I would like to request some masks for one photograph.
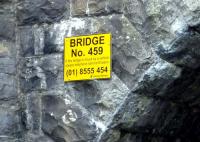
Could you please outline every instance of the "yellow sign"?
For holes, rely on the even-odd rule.
[[[111,78],[111,34],[97,34],[99,35],[94,35],[82,36],[65,38],[64,59],[64,81],[88,80],[97,79],[107,79]]]

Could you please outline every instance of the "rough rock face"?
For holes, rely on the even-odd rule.
[[[170,142],[189,142],[200,141],[199,117],[200,109],[200,61],[200,1],[196,0],[0,0],[0,127],[0,142],[7,142]],[[112,33],[112,79],[106,80],[95,80],[64,83],[63,78],[63,42],[65,37],[92,34],[97,33]]]

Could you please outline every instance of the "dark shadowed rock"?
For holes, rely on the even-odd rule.
[[[118,141],[119,142],[170,142],[168,141],[173,142],[177,142],[181,140],[177,138],[164,137],[156,136],[147,135],[143,134],[126,134],[126,135],[122,137],[123,138]]]
[[[20,0],[20,5],[18,5],[17,17],[21,25],[22,24],[29,24],[42,23],[46,22],[47,23],[51,23],[59,20],[66,15],[63,14],[68,10],[68,6],[69,6],[68,0],[44,0],[42,1],[38,0],[32,1],[26,0],[22,0],[21,2]]]
[[[158,47],[157,52],[158,55],[165,60],[166,60],[179,66],[184,67],[194,68],[194,69],[199,67],[200,65],[198,64],[200,60],[200,44],[199,46],[200,38],[200,34],[194,31],[190,31],[192,32],[185,33],[178,38],[173,41],[170,47],[167,48],[169,49],[166,49],[161,46]]]
[[[4,39],[9,40],[14,40],[15,38],[15,25],[16,27],[14,19],[9,18],[4,16],[5,15],[1,16],[0,14],[0,20],[1,18],[0,23],[0,40]]]
[[[164,101],[158,101],[133,94],[130,94],[127,98],[125,102],[121,107],[117,113],[116,113],[112,122],[108,128],[103,134],[101,138],[100,142],[111,142],[108,140],[112,139],[113,135],[112,131],[121,130],[121,133],[126,132],[133,133],[138,133],[151,134],[155,135],[171,137],[179,135],[181,135],[182,131],[182,130],[185,126],[184,124],[190,115],[187,110],[188,109],[181,108],[175,104],[166,102]]]
[[[159,60],[153,64],[152,65],[144,74],[139,81],[137,86],[134,90],[134,92],[136,92],[142,95],[151,96],[157,96],[164,97],[164,98],[168,96],[167,94],[163,93],[165,89],[169,87],[173,82],[181,76],[181,72],[182,70],[178,67],[163,60]],[[167,96],[164,96],[165,95]]]
[[[193,107],[197,106],[198,108],[200,100],[199,97],[199,82],[200,78],[199,73],[199,69],[194,70],[192,71],[188,69],[184,69],[181,74],[181,76],[176,79],[167,87],[161,91],[156,95],[161,96],[179,103],[188,104],[189,106],[193,106]]]
[[[21,49],[20,47],[20,55],[23,56],[27,57],[28,56],[41,55],[45,53],[46,52],[44,48],[45,46],[49,49],[51,48],[49,44],[46,44],[46,41],[51,42],[48,38],[48,37],[45,33],[46,26],[39,27],[37,26],[25,26],[22,28],[20,28],[19,35]],[[49,53],[51,53],[50,50]]]
[[[21,46],[20,50],[20,54],[23,56],[29,56],[34,55],[34,38],[33,31],[31,26],[27,26],[27,27],[20,28],[20,34],[19,32],[20,42],[20,46]]]

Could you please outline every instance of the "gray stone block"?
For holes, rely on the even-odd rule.
[[[12,110],[6,109],[1,109],[0,112],[0,135],[2,135],[14,137],[19,136],[21,131],[20,126],[20,120],[19,111]]]
[[[0,23],[0,40],[4,39],[9,40],[14,40],[15,38],[15,25],[16,27],[14,19],[9,18],[3,15],[2,17],[0,14],[0,20],[1,18]]]
[[[40,57],[26,58],[21,60],[21,76],[20,80],[21,88],[23,92],[28,92],[36,90],[49,90],[54,89],[58,90],[64,86],[63,77],[62,57],[62,55],[52,55],[44,57]]]
[[[105,0],[73,0],[71,3],[71,15],[74,16],[81,16],[102,15],[107,15],[113,13],[122,13],[123,9],[123,1]]]
[[[17,97],[17,90],[16,85],[17,87],[16,81],[14,76],[8,74],[0,73],[0,100],[9,100],[16,99]]]
[[[49,135],[52,139],[57,142],[66,141],[74,142],[79,141],[90,141],[94,140],[98,133],[98,130],[94,123],[91,120],[91,118],[87,112],[77,104],[75,102],[68,104],[65,100],[64,98],[57,96],[53,95],[47,95],[42,97],[42,104],[43,108],[42,113],[42,129],[44,133]]]

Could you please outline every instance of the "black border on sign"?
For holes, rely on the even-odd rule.
[[[65,37],[64,39],[64,48],[63,52],[64,50],[63,57],[63,79],[64,83],[71,82],[78,82],[85,81],[100,80],[108,80],[112,79],[112,33],[95,33],[97,34],[83,35],[77,36]],[[110,36],[110,78],[99,78],[97,79],[93,78],[95,79],[90,79],[76,80],[71,80],[65,81],[64,74],[66,73],[64,72],[65,70],[64,71],[65,65],[65,44],[66,40],[65,39],[70,38],[77,37],[88,36],[97,35],[101,35],[103,34],[109,34]]]

